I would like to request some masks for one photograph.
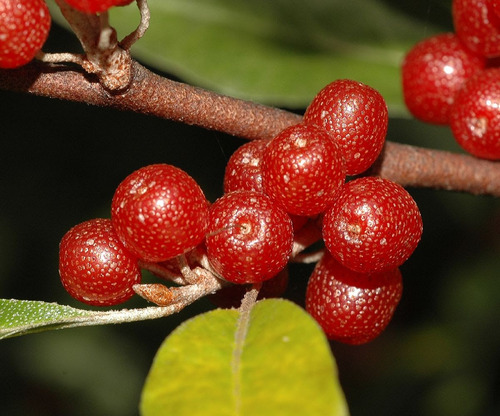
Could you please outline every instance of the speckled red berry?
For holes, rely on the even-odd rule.
[[[45,42],[48,36],[51,24],[51,17],[47,6],[44,0],[0,0],[0,68],[15,68],[26,64],[31,61],[40,50]]]
[[[292,222],[287,213],[274,203],[264,194],[253,191],[237,191],[226,194],[217,200],[210,208],[210,218],[209,229],[206,239],[207,256],[212,266],[225,280],[239,284],[260,282],[271,278],[279,273],[287,265],[293,243],[293,229]]]
[[[368,274],[355,272],[343,266],[328,253],[326,253],[316,266],[308,282],[306,294],[306,310],[313,316],[323,329],[326,335],[330,339],[353,345],[366,343],[378,337],[388,325],[401,298],[402,292],[402,277],[398,268],[383,272]]]
[[[486,57],[491,57],[500,56],[500,18],[495,12],[489,0],[453,0],[452,9],[454,28],[457,35],[466,46],[472,51]]]
[[[345,181],[345,165],[341,149],[328,133],[321,128],[313,125],[301,123],[287,128],[270,141],[264,150],[262,161],[262,183],[265,193],[274,201],[282,206],[288,213],[303,216],[312,216],[323,212],[334,200],[337,192]]]
[[[80,301],[91,305],[104,306],[118,305],[135,295],[132,286],[141,282],[141,275],[137,258],[130,254],[122,245],[109,219],[94,219],[82,223],[70,229],[61,240],[59,251],[59,271],[62,284],[71,296]]]
[[[325,129],[341,147],[346,164],[346,174],[351,175],[362,173],[372,165],[380,153],[384,144],[388,126],[388,111],[385,101],[379,92],[367,85],[356,81],[344,79],[332,82],[320,91],[312,101],[304,115],[304,122],[314,124]]]
[[[227,193],[239,190],[250,190],[263,192],[262,181],[261,163],[264,151],[270,140],[254,140],[240,146],[231,156],[226,166],[224,178],[224,192]]]
[[[491,68],[480,72],[470,79],[458,93],[451,111],[450,125],[454,136],[460,146],[470,153],[481,158],[496,160],[500,160],[500,68]]]
[[[349,182],[341,189],[335,202],[325,213],[323,220],[323,237],[327,248],[336,259],[345,266],[360,273],[389,270],[399,266],[408,259],[417,246],[422,234],[422,220],[417,204],[407,191],[399,185],[389,180],[375,177],[362,177]]]
[[[113,224],[119,237],[127,249],[141,259],[152,262],[164,261],[181,254],[195,247],[204,239],[208,224],[208,203],[201,189],[194,179],[185,172],[175,166],[164,164],[157,164],[144,167],[134,172],[122,181],[115,191],[112,202],[111,213]]]
[[[94,14],[106,11],[112,7],[117,6],[124,6],[130,4],[133,0],[65,0],[69,5],[78,10],[90,14]]]
[[[448,124],[450,110],[455,95],[467,79],[477,72],[483,69],[486,63],[485,58],[478,56],[465,47],[455,34],[446,33],[429,37],[415,45],[406,56],[402,66],[402,81],[404,98],[407,108],[417,118],[425,122],[437,124]]]

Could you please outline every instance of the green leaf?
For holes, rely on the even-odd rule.
[[[83,310],[55,303],[49,303],[41,301],[33,301],[10,299],[0,299],[0,339],[29,334],[44,331],[85,326],[115,324],[161,318],[177,312],[176,306],[157,307],[157,306],[142,308],[101,311]]]
[[[51,329],[58,329],[62,327],[82,321],[91,316],[93,312],[81,310],[53,303],[49,303],[38,301],[30,301],[9,299],[0,299],[0,339]]]
[[[141,416],[191,415],[242,416],[279,416],[284,415],[333,416],[348,415],[347,407],[337,376],[335,364],[327,341],[318,325],[304,310],[289,301],[273,299],[257,302],[246,319],[236,310],[216,310],[203,314],[183,323],[167,338],[158,351],[143,390],[141,404]]]
[[[379,90],[387,101],[391,115],[407,115],[402,99],[399,77],[399,65],[404,54],[417,41],[437,31],[431,24],[412,18],[387,4],[385,0],[272,0],[147,0],[151,10],[151,22],[147,33],[133,48],[134,55],[155,68],[176,75],[187,82],[232,96],[278,106],[305,108],[319,90],[334,79],[349,78],[364,82]],[[111,9],[111,24],[117,28],[121,39],[138,25],[139,15],[137,8],[132,5]]]
[[[151,22],[149,30],[133,49],[135,55],[149,65],[176,75],[189,82],[233,96],[274,105],[304,108],[321,88],[335,79],[348,78],[359,80],[379,90],[387,101],[392,114],[402,114],[406,111],[402,101],[399,78],[399,65],[404,54],[418,40],[436,30],[397,11],[380,0],[312,0],[254,0],[250,2],[241,0],[149,0],[151,11]],[[112,24],[125,34],[137,21],[137,11],[132,7],[112,9]]]

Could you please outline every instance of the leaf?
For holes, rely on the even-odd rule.
[[[348,78],[359,80],[379,90],[387,101],[392,114],[401,114],[406,111],[402,101],[399,78],[399,66],[404,53],[417,41],[437,29],[422,24],[391,8],[381,0],[316,0],[312,1],[292,0],[255,0],[251,2],[240,0],[150,0],[151,22],[148,32],[133,49],[136,56],[151,66],[176,75],[189,82],[233,96],[274,105],[301,108],[305,107],[322,87],[335,79]],[[131,7],[112,9],[112,23],[124,33],[137,21],[137,12]]]
[[[55,303],[49,303],[38,301],[33,301],[0,299],[0,339],[51,329],[58,329],[83,320],[92,316],[92,312],[77,309],[67,306],[60,305]]]
[[[278,106],[305,108],[319,89],[336,79],[349,78],[364,82],[380,91],[386,100],[392,116],[407,115],[402,98],[399,77],[399,65],[404,54],[417,41],[437,31],[429,22],[421,22],[390,6],[384,0],[272,0],[147,0],[151,10],[151,22],[147,33],[132,49],[134,55],[152,67],[173,74],[190,83],[232,96]],[[117,28],[121,39],[138,25],[139,18],[137,7],[132,6],[111,9],[111,24]]]
[[[158,307],[157,306],[144,308],[101,311],[83,310],[55,303],[50,303],[39,301],[33,301],[9,299],[0,299],[0,339],[44,331],[85,326],[113,324],[160,318],[177,312],[176,306]]]
[[[259,301],[250,312],[248,319],[241,319],[237,310],[215,310],[198,316],[180,325],[164,342],[158,351],[142,392],[141,407],[141,416],[189,415],[216,416],[279,416],[284,415],[333,416],[348,415],[347,406],[337,378],[336,367],[327,341],[318,325],[305,311],[291,302],[281,299]]]

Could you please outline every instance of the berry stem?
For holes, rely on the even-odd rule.
[[[325,251],[324,249],[320,249],[313,252],[304,253],[300,253],[292,258],[290,262],[296,263],[307,264],[311,264],[319,262],[323,256]]]
[[[312,220],[309,220],[304,226],[294,233],[294,242],[292,251],[291,256],[293,262],[301,252],[322,238],[321,228]]]
[[[120,41],[120,45],[123,49],[128,50],[132,47],[134,43],[140,39],[145,33],[149,27],[150,17],[150,11],[146,0],[137,0],[137,5],[140,12],[141,18],[140,22],[138,26],[135,30]]]
[[[139,267],[150,272],[159,277],[177,284],[180,285],[184,285],[187,283],[183,276],[176,274],[167,268],[158,263],[143,261],[145,260],[139,260]]]
[[[193,271],[189,265],[185,255],[183,254],[182,254],[177,257],[178,265],[179,263],[179,268],[184,279],[188,284],[194,284],[198,282],[199,278],[197,274]]]
[[[0,89],[22,92],[48,97],[80,102],[127,111],[132,111],[202,127],[249,139],[270,139],[285,128],[301,121],[301,116],[287,111],[247,101],[236,99],[167,79],[151,72],[133,60],[131,71],[132,82],[124,92],[114,94],[80,71],[67,68],[61,71],[55,70],[54,66],[36,62],[14,70],[0,70]],[[405,186],[426,187],[500,196],[500,163],[482,160],[466,155],[427,149],[387,141],[383,154],[370,173],[393,180]]]
[[[80,42],[85,53],[85,58],[82,63],[82,67],[90,74],[96,74],[99,78],[101,84],[110,91],[124,90],[131,83],[131,70],[132,60],[129,51],[120,47],[115,29],[109,25],[109,17],[107,11],[99,14],[84,13],[75,9],[62,0],[55,1]],[[149,16],[144,14],[148,4],[144,1],[139,1],[139,6],[141,13],[141,24],[131,35],[130,39],[125,39],[125,45],[129,47],[143,34],[149,23]],[[145,28],[141,27],[145,19]]]
[[[198,299],[222,288],[225,283],[207,270],[197,266],[192,272],[198,276],[198,280],[196,284],[191,284],[179,287],[167,287],[162,284],[137,284],[133,286],[134,291],[140,296],[147,300],[156,304],[161,307],[177,306],[178,307],[173,313],[178,312]]]
[[[39,51],[36,56],[36,59],[46,63],[74,63],[79,65],[83,65],[85,59],[85,55],[81,54],[67,53],[44,53],[43,51]]]

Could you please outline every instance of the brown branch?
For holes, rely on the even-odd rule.
[[[194,125],[249,139],[271,138],[284,128],[301,121],[300,115],[270,107],[221,95],[205,90],[169,80],[151,72],[136,62],[132,64],[132,82],[127,90],[119,93],[112,93],[101,86],[95,78],[68,67],[59,67],[38,63],[33,63],[16,70],[0,70],[0,89],[31,93],[37,95],[132,111]],[[400,144],[388,141],[384,152],[370,173],[391,179],[405,186],[428,187],[500,196],[500,163],[476,159],[470,156]]]
[[[273,137],[276,132],[301,120],[300,116],[280,110],[253,103],[219,95],[215,93],[166,79],[151,72],[134,61],[132,73],[133,79],[129,88],[124,92],[112,93],[101,86],[96,78],[77,70],[34,63],[15,70],[0,70],[0,89],[32,93],[38,95],[91,104],[100,106],[132,111],[203,127],[250,139]]]
[[[500,162],[495,162],[478,159],[471,156],[401,144],[388,141],[382,154],[370,171],[370,173],[393,180],[403,186],[424,187],[462,191],[474,194],[484,194],[500,196]]]

